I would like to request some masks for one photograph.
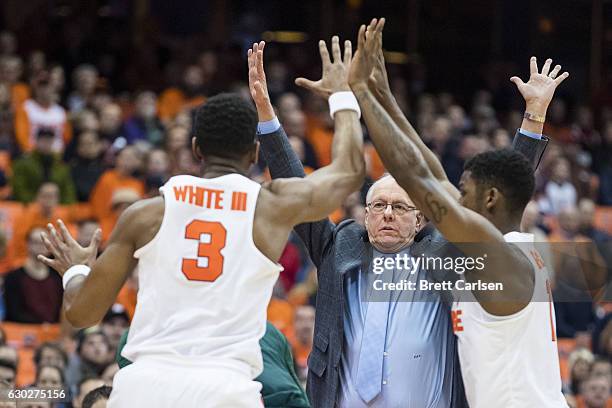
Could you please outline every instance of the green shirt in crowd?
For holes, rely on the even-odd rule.
[[[260,341],[264,366],[263,372],[255,380],[262,383],[262,392],[265,408],[309,408],[310,406],[306,395],[300,384],[295,372],[293,359],[290,347],[284,335],[271,324],[267,323],[265,335]],[[121,339],[117,352],[116,358],[120,369],[132,363],[120,354],[127,341],[128,331],[126,331]]]

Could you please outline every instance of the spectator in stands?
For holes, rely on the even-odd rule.
[[[16,148],[14,136],[14,109],[11,101],[10,88],[5,84],[0,82],[0,150],[8,151],[11,155],[16,152]]]
[[[68,121],[65,109],[56,103],[57,93],[53,85],[47,72],[42,72],[33,82],[33,99],[26,100],[23,105],[17,109],[15,117],[15,129],[17,141],[21,150],[25,152],[31,151],[35,144],[37,135],[39,134],[40,129],[46,129],[52,132],[53,138],[51,145],[51,150],[56,153],[63,152],[65,146],[70,140],[72,136],[72,131]]]
[[[113,359],[108,339],[98,326],[82,330],[78,333],[77,340],[78,338],[77,352],[78,358],[71,360],[66,371],[66,380],[71,389],[81,382],[81,378],[100,377],[104,370]]]
[[[602,142],[601,144],[594,153],[593,168],[600,178],[599,203],[603,205],[612,205],[612,120],[609,120],[603,124],[602,138]]]
[[[580,233],[589,238],[598,244],[602,244],[612,240],[612,236],[605,231],[596,228],[595,223],[595,218],[596,206],[592,199],[582,198],[578,204],[580,223]]]
[[[190,110],[204,103],[205,99],[205,83],[204,72],[201,67],[194,65],[189,65],[186,68],[182,77],[183,81],[179,88],[174,87],[166,89],[160,96],[159,101],[159,116],[162,121],[167,122],[175,118],[178,113],[184,110]]]
[[[112,387],[108,386],[103,386],[93,390],[87,394],[83,400],[82,408],[107,408],[107,402],[109,399],[112,391]]]
[[[5,330],[0,326],[0,347],[3,346],[5,346],[7,341],[6,334]]]
[[[296,362],[296,370],[300,380],[305,381],[308,371],[307,360],[312,348],[314,333],[315,307],[308,305],[297,306],[295,312],[293,329],[294,333],[289,338],[293,350],[293,354]]]
[[[95,233],[100,227],[98,222],[94,220],[90,219],[82,220],[78,225],[78,229],[76,239],[77,243],[82,246],[85,247],[89,246],[90,242],[93,240]]]
[[[567,207],[572,207],[576,205],[577,197],[577,192],[570,180],[571,176],[571,170],[569,161],[564,157],[559,157],[552,165],[551,174],[551,178],[545,186],[545,198],[539,202],[543,212],[555,215],[559,214],[561,210]]]
[[[195,159],[192,150],[189,148],[183,148],[177,152],[176,166],[173,170],[172,175],[183,174],[187,174],[197,176],[201,176],[201,163]]]
[[[20,81],[23,71],[23,66],[21,58],[12,55],[10,56],[4,56],[0,58],[0,83],[6,84],[10,89],[12,105],[14,109],[20,108],[25,101],[30,97],[30,87],[26,84]]]
[[[612,382],[608,377],[600,376],[590,376],[582,382],[580,389],[581,391],[581,398],[578,399],[578,408],[608,408],[612,402],[611,396]]]
[[[72,404],[74,408],[82,408],[82,404],[83,400],[87,394],[93,390],[105,385],[104,381],[98,377],[84,377],[79,383],[73,399]]]
[[[297,109],[289,112],[280,118],[292,145],[293,146],[298,148],[296,152],[301,151],[302,155],[301,160],[305,167],[306,168],[310,168],[311,171],[320,167],[313,147],[306,139],[306,117],[302,111]]]
[[[63,372],[67,365],[68,361],[68,356],[62,347],[55,343],[49,342],[45,342],[36,349],[34,357],[34,362],[39,371],[42,366],[51,366],[58,367]]]
[[[144,186],[143,182],[134,176],[140,171],[142,164],[140,156],[137,150],[133,146],[128,146],[121,150],[117,155],[115,168],[104,172],[98,181],[91,193],[90,198],[93,214],[101,221],[112,214],[112,198],[115,191],[122,188],[130,188],[134,190],[141,196],[144,194]]]
[[[116,223],[123,211],[132,204],[142,198],[142,195],[131,188],[121,188],[114,191],[111,200],[111,213],[107,216],[100,220],[100,227],[102,231],[102,239],[104,243],[109,237]]]
[[[4,360],[0,360],[0,389],[6,389],[4,388],[13,389],[15,386],[15,382],[17,374],[17,365],[9,361]]]
[[[129,326],[129,317],[124,307],[120,303],[115,303],[104,317],[101,324],[101,328],[108,339],[111,353],[115,354],[122,336]]]
[[[37,367],[36,377],[36,381],[35,385],[39,388],[43,388],[60,389],[64,387],[65,383],[64,373],[62,369],[56,366],[52,365],[42,365]]]
[[[568,362],[570,373],[570,392],[575,395],[579,393],[581,384],[589,375],[594,358],[593,354],[588,349],[580,348],[574,351],[569,355]]]
[[[165,142],[166,146],[165,147],[168,154],[170,165],[170,174],[172,175],[177,174],[180,164],[180,160],[181,150],[190,149],[189,129],[183,126],[175,125],[168,129]]]
[[[162,142],[164,129],[157,116],[156,98],[154,93],[149,91],[145,91],[138,94],[136,98],[134,115],[124,123],[124,128],[126,140],[128,144],[132,144],[142,140],[155,146],[159,146]]]
[[[612,361],[603,357],[597,357],[594,361],[591,367],[590,376],[600,376],[607,377],[612,382]]]
[[[103,146],[99,138],[98,134],[92,131],[85,131],[78,135],[76,155],[70,162],[71,175],[75,186],[77,201],[85,202],[89,200],[91,192],[104,171],[100,158]]]
[[[64,204],[72,203],[76,201],[76,196],[74,184],[70,172],[70,168],[64,163],[59,155],[53,151],[54,135],[53,130],[40,128],[36,136],[35,147],[31,153],[23,158],[16,161],[13,166],[13,176],[11,182],[15,199],[24,203],[29,203],[33,201],[41,185],[46,182],[53,182],[60,188],[60,202]]]
[[[63,291],[61,277],[55,273],[37,259],[38,254],[49,255],[41,236],[42,228],[33,228],[28,235],[28,255],[23,267],[8,273],[5,280],[6,320],[21,323],[55,323],[59,322]]]
[[[98,82],[98,70],[93,65],[87,64],[81,64],[73,71],[72,80],[74,91],[68,96],[67,104],[69,111],[73,114],[78,113],[91,106],[91,104],[95,89]]]
[[[103,144],[104,150],[105,150],[114,143],[117,138],[124,137],[124,134],[122,124],[122,111],[120,106],[115,103],[109,103],[102,108],[100,112],[100,127],[99,131],[101,140]]]

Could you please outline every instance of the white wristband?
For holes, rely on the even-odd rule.
[[[360,118],[361,114],[359,105],[352,91],[343,91],[341,92],[336,92],[330,95],[328,102],[331,117],[334,118],[334,114],[338,111],[345,110],[351,110],[355,111]]]
[[[77,275],[88,276],[91,270],[89,266],[83,265],[74,265],[67,270],[63,276],[62,280],[63,282],[63,286],[64,290],[65,290],[69,281]]]

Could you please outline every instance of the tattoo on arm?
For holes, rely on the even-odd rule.
[[[436,199],[433,193],[429,192],[425,195],[425,202],[432,216],[434,222],[439,223],[442,219],[448,212],[447,208]]]

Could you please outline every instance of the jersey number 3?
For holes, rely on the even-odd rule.
[[[183,258],[182,263],[182,272],[189,280],[211,282],[215,281],[223,272],[223,268],[224,258],[220,251],[226,246],[226,230],[222,224],[218,222],[210,222],[199,220],[193,220],[187,225],[185,233],[185,238],[199,241],[197,256],[199,258],[206,258],[208,263],[206,267],[198,266],[198,259]],[[209,236],[207,242],[201,242],[201,235]]]

